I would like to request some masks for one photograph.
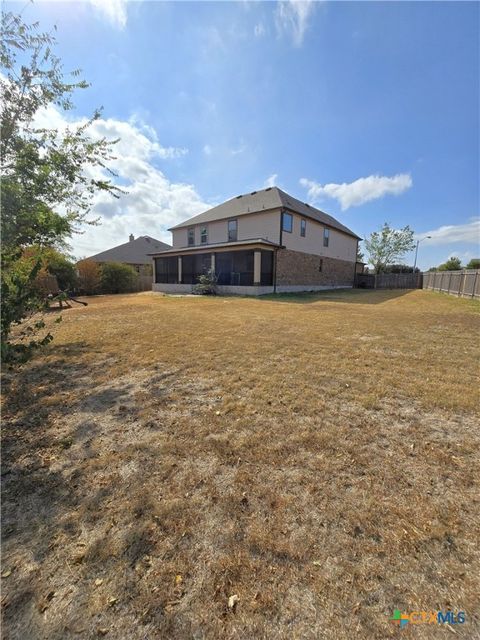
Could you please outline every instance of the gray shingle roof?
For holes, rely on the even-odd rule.
[[[238,241],[233,241],[214,243],[182,247],[173,247],[161,252],[153,254],[151,255],[159,255],[183,253],[188,252],[199,252],[226,247],[235,247],[261,244],[266,246],[279,247],[279,244],[262,238],[254,238]]]
[[[357,235],[334,218],[320,210],[291,196],[277,187],[272,187],[266,189],[235,197],[223,203],[185,221],[171,228],[171,230],[214,221],[277,208],[285,209],[317,221],[325,225],[343,232],[358,239]]]
[[[150,254],[167,250],[171,248],[171,246],[148,236],[140,236],[140,237],[115,247],[91,256],[89,259],[99,262],[120,262],[130,264],[151,264],[151,259]]]

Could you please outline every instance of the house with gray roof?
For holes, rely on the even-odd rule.
[[[122,244],[89,257],[88,259],[96,262],[100,264],[107,262],[117,262],[127,264],[131,266],[141,275],[152,275],[152,262],[150,253],[169,250],[171,246],[158,240],[149,236],[140,236],[136,238],[131,234],[128,242]]]
[[[311,291],[353,286],[356,267],[357,245],[361,238],[333,217],[314,207],[291,196],[277,187],[269,188],[240,195],[172,227],[173,246],[167,250],[152,252],[154,267],[153,290],[165,292],[189,292],[198,281],[198,276],[210,269],[216,273],[219,292],[256,295],[275,292]]]

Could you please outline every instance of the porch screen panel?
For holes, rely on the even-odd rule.
[[[178,281],[178,257],[165,257],[163,258],[155,258],[155,283],[165,283],[176,284]]]
[[[199,276],[207,272],[211,267],[211,254],[203,253],[205,254],[182,255],[182,283],[187,284],[198,284],[198,276]]]
[[[273,257],[274,251],[261,250],[261,279],[260,284],[263,286],[269,286],[273,285]]]
[[[218,284],[222,285],[239,286],[249,286],[253,285],[254,271],[254,252],[243,250],[237,251],[219,252],[215,254],[215,258],[216,272],[218,280]]]

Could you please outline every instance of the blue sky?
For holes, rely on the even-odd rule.
[[[103,120],[95,125],[94,134],[122,138],[114,165],[129,194],[117,202],[100,195],[93,208],[103,224],[74,239],[73,248],[78,258],[126,241],[130,232],[170,241],[168,227],[234,195],[274,184],[330,213],[364,238],[387,221],[397,228],[409,224],[419,236],[433,235],[421,244],[419,267],[427,268],[457,254],[464,262],[479,255],[479,4],[466,2],[125,2],[121,0],[93,0],[89,2],[38,2],[23,11],[26,21],[40,20],[43,30],[57,24],[58,51],[66,70],[80,67],[92,87],[75,95],[76,109],[66,116],[52,109],[38,116],[55,127],[87,117],[96,106],[104,106]],[[9,3],[5,6],[19,10],[25,3]]]

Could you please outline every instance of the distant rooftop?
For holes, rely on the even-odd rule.
[[[256,191],[246,194],[239,195],[223,203],[185,221],[171,228],[172,230],[234,217],[275,209],[285,209],[316,221],[354,237],[360,239],[356,234],[331,216],[316,208],[291,196],[277,187],[270,187],[265,189]]]
[[[155,239],[149,236],[140,236],[136,239],[130,234],[130,240],[127,242],[89,257],[89,259],[99,262],[118,262],[130,264],[151,264],[151,259],[150,254],[171,249],[171,246]]]

